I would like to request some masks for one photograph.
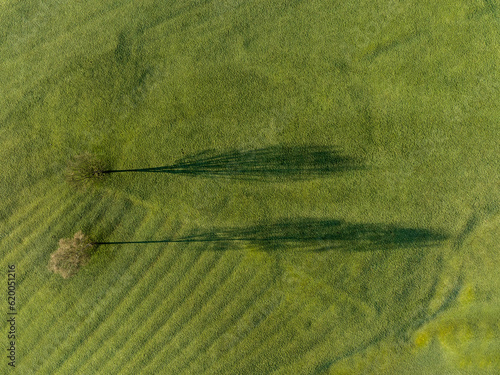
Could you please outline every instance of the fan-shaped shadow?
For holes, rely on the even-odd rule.
[[[336,148],[327,146],[308,146],[273,146],[259,149],[243,151],[233,150],[222,153],[210,150],[189,156],[179,160],[173,164],[159,167],[135,169],[111,170],[104,171],[103,173],[136,172],[166,173],[205,177],[218,177],[249,180],[270,180],[282,178],[293,179],[307,179],[325,177],[330,174],[365,168],[360,161],[352,157],[344,155]]]
[[[447,239],[447,235],[441,232],[422,228],[412,228],[370,223],[349,223],[339,220],[325,220],[305,218],[296,220],[284,220],[274,223],[238,228],[217,228],[207,231],[197,231],[183,237],[153,241],[95,242],[100,245],[108,244],[155,243],[176,243],[213,242],[212,250],[218,250],[237,249],[237,247],[227,245],[241,242],[254,245],[265,251],[287,250],[316,251],[338,250],[343,251],[364,251],[387,250],[402,248],[434,246]]]

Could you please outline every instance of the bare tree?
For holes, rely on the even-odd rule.
[[[77,188],[83,189],[103,178],[106,172],[106,164],[94,155],[89,153],[85,153],[75,157],[68,163],[68,167],[66,173],[66,179],[68,183]]]
[[[59,274],[65,279],[69,278],[77,273],[81,267],[85,266],[90,260],[91,254],[91,250],[94,245],[90,239],[81,230],[75,234],[73,238],[64,238],[59,240],[59,248],[53,253],[51,255],[48,265],[48,269],[53,272]]]

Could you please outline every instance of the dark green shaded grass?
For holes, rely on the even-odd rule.
[[[162,173],[186,175],[194,177],[223,178],[270,182],[278,180],[294,180],[324,178],[337,173],[355,170],[361,170],[366,168],[362,162],[342,153],[338,148],[312,145],[305,145],[301,147],[293,147],[275,146],[251,150],[233,150],[222,153],[218,153],[213,150],[206,150],[200,153],[183,158],[170,165],[155,167],[128,169],[99,169],[99,176],[114,173]],[[93,166],[89,163],[89,170]],[[90,175],[87,179],[93,178]]]

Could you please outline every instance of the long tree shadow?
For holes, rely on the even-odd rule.
[[[173,164],[159,167],[132,169],[110,170],[103,170],[103,174],[132,172],[166,173],[205,177],[219,177],[235,179],[256,180],[270,180],[279,178],[296,179],[306,179],[324,177],[330,174],[365,168],[360,160],[343,154],[336,148],[328,146],[319,146],[307,145],[305,146],[274,146],[247,151],[233,150],[222,153],[210,150],[182,158]]]
[[[236,228],[217,228],[207,231],[197,231],[182,237],[152,241],[93,242],[97,245],[141,244],[156,243],[178,243],[209,242],[213,243],[212,250],[219,250],[235,249],[238,247],[228,245],[240,242],[254,245],[265,251],[288,250],[325,251],[330,250],[353,251],[363,251],[386,250],[413,247],[424,247],[437,245],[449,237],[445,233],[422,228],[412,228],[370,223],[349,223],[339,220],[324,220],[308,218],[304,218],[296,220],[283,220],[275,223]]]

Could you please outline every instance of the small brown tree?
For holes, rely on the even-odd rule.
[[[77,273],[81,267],[85,266],[90,260],[91,254],[91,250],[94,245],[86,235],[81,230],[75,234],[73,238],[64,238],[59,240],[59,248],[53,253],[51,255],[48,265],[49,270],[60,275],[65,279],[69,278]]]
[[[103,178],[105,174],[106,164],[94,155],[89,153],[84,153],[73,158],[68,164],[66,175],[66,179],[69,184],[77,188],[84,189],[90,185]]]

